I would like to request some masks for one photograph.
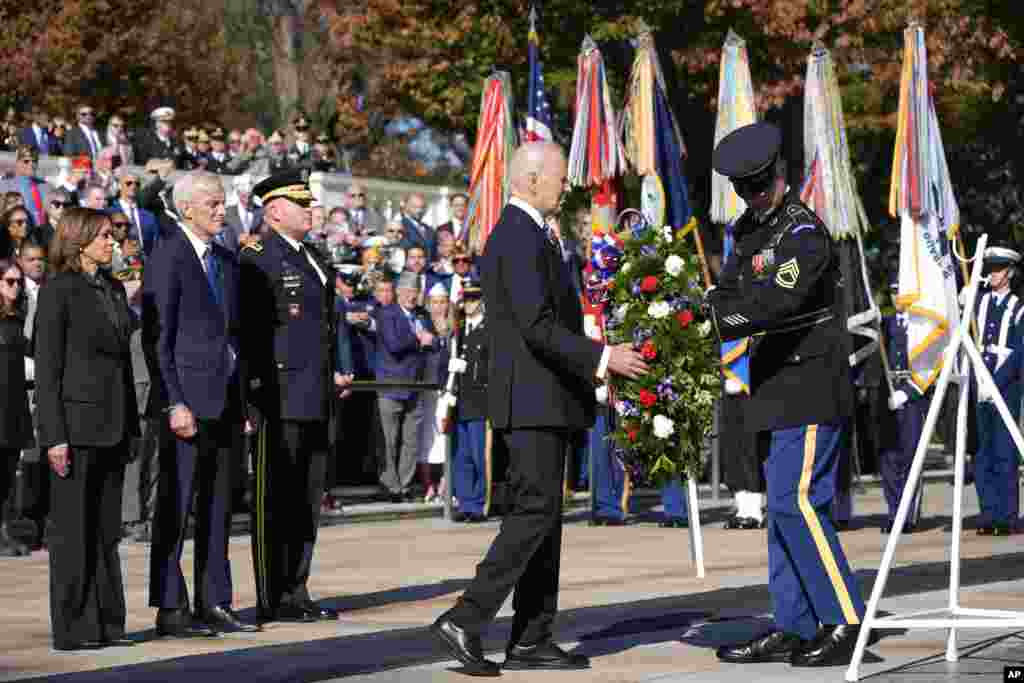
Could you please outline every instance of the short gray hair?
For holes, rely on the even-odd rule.
[[[196,170],[185,174],[174,183],[173,190],[173,204],[179,215],[184,216],[184,207],[194,201],[196,196],[204,192],[218,191],[223,192],[223,185],[219,176],[204,170]]]

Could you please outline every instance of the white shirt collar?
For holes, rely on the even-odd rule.
[[[1009,288],[1002,292],[992,291],[992,295],[997,305],[1001,305],[1005,298],[1010,292]]]
[[[529,215],[540,228],[545,229],[545,223],[543,217],[540,212],[524,200],[517,197],[511,197],[508,204],[518,207]]]
[[[38,291],[41,285],[28,277],[24,277],[25,288],[27,293],[33,294]]]
[[[210,248],[210,244],[201,240],[197,235],[182,222],[179,225],[193,247],[200,261],[203,262],[206,251]]]

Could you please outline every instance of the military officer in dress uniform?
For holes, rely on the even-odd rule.
[[[887,520],[881,528],[883,534],[891,531],[923,428],[932,393],[923,394],[911,379],[910,372],[906,313],[900,313],[884,316],[882,321],[883,335],[894,391],[887,399],[887,411],[881,415],[878,433],[880,442],[878,450],[879,469],[888,510]],[[919,520],[921,495],[923,484],[919,484],[915,491],[912,505],[902,533],[915,532]],[[896,269],[892,268],[889,288],[895,298],[899,283]]]
[[[718,288],[709,289],[707,302],[724,341],[751,336],[751,395],[744,415],[747,429],[771,432],[769,455],[764,466],[767,486],[769,577],[776,630],[742,645],[718,648],[718,658],[735,663],[788,661],[794,666],[831,666],[850,662],[865,606],[828,514],[835,491],[835,474],[842,431],[852,413],[853,391],[842,337],[845,331],[838,260],[825,224],[785,185],[785,160],[780,156],[781,134],[776,126],[764,122],[738,128],[719,143],[713,154],[713,168],[730,179],[749,207],[736,224],[737,258],[725,265]]]
[[[278,130],[274,130],[268,138],[267,143],[269,150],[267,158],[269,173],[275,175],[287,172],[293,170],[294,166],[290,157],[287,152],[284,135]]]
[[[977,308],[977,327],[981,336],[980,348],[982,357],[1014,420],[1019,423],[1022,389],[1021,381],[1024,304],[1009,288],[1022,255],[1004,243],[997,242],[985,250],[983,266],[989,288],[981,298]],[[1003,536],[1016,532],[1019,513],[1019,454],[1009,431],[999,415],[992,397],[978,383],[977,415],[979,446],[974,459],[975,483],[981,509],[981,517],[977,534]]]
[[[452,465],[454,493],[459,502],[459,512],[454,521],[475,522],[485,521],[489,512],[492,468],[487,443],[488,334],[480,284],[477,279],[468,279],[462,289],[463,325],[461,340],[461,359],[465,362],[464,371],[458,374],[457,387],[455,456]]]
[[[255,471],[256,484],[252,542],[259,608],[266,619],[302,622],[337,619],[337,611],[312,603],[307,587],[319,519],[329,441],[328,426],[334,393],[335,329],[334,282],[328,264],[301,243],[311,228],[310,205],[313,199],[305,174],[294,172],[269,177],[254,188],[252,194],[262,200],[265,224],[270,228],[261,241],[251,243],[241,250],[242,328],[247,344],[244,360],[252,402],[264,418],[258,438]]]

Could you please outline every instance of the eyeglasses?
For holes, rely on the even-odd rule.
[[[12,287],[18,286],[22,286],[23,282],[21,278],[3,278],[3,282]]]

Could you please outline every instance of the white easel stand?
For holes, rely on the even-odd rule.
[[[688,477],[687,482],[689,506],[690,543],[691,559],[696,566],[698,578],[705,578],[705,570],[702,532],[700,521],[700,515],[697,484],[693,477]]]
[[[920,479],[927,449],[956,360],[956,352],[962,348],[985,391],[992,396],[1001,418],[1009,430],[1019,451],[1024,453],[1024,440],[980,355],[978,348],[968,332],[981,275],[982,258],[988,237],[984,234],[979,238],[962,316],[946,351],[936,391],[932,400],[894,523],[873,588],[851,662],[844,679],[850,682],[859,681],[859,669],[871,630],[884,627],[903,628],[949,628],[946,661],[958,662],[957,628],[1024,628],[1024,612],[1017,612],[966,608],[959,605],[960,575],[960,544],[962,529],[962,506],[969,381],[968,372],[959,378],[960,398],[958,407],[955,456],[949,600],[948,607],[880,618],[876,614],[911,502],[911,494]]]

